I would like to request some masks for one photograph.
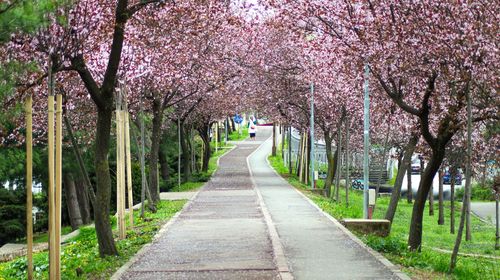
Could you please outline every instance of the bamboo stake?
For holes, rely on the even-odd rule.
[[[32,207],[32,97],[31,95],[27,97],[25,103],[26,125],[26,192],[27,196],[26,201],[26,214],[27,224],[26,228],[27,234],[27,269],[28,279],[31,280],[33,279],[33,230]]]
[[[130,145],[130,133],[129,118],[129,114],[127,110],[124,111],[125,125],[125,146],[126,156],[127,178],[128,201],[129,216],[129,219],[130,227],[133,227],[134,222],[133,213],[133,203],[132,180],[132,175]]]
[[[56,126],[55,161],[56,161],[55,170],[55,223],[56,221],[55,230],[55,238],[56,242],[55,246],[56,254],[56,279],[61,279],[60,270],[60,260],[61,226],[62,182],[62,95],[57,93],[56,100]]]
[[[54,98],[52,69],[52,65],[49,58],[48,77],[48,147],[48,176],[49,174],[48,183],[49,181],[48,190],[49,216],[49,279],[56,279],[56,272],[57,266],[56,261],[55,246],[56,242],[55,235],[55,199],[54,170],[55,172],[54,163]]]

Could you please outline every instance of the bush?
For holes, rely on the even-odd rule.
[[[0,246],[4,244],[15,240],[25,235],[25,225],[26,221],[25,210],[25,197],[23,189],[19,188],[15,190],[7,190],[0,186]]]
[[[206,172],[200,172],[198,173],[194,173],[192,176],[192,181],[195,182],[206,182],[210,179],[211,175]]]
[[[478,184],[476,184],[472,186],[471,193],[471,200],[482,201],[494,201],[494,194],[492,188],[488,186],[482,186]],[[463,197],[464,192],[464,188],[461,188],[456,190],[455,195],[456,199],[460,200],[461,201]]]

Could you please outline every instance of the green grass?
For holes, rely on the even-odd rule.
[[[165,223],[177,212],[181,210],[186,201],[162,201],[158,203],[158,211],[155,213],[146,212],[144,220],[139,217],[139,211],[135,211],[135,224],[133,230],[129,229],[127,232],[127,238],[116,242],[120,255],[100,258],[94,227],[82,227],[78,236],[70,240],[67,245],[62,247],[61,260],[61,273],[64,279],[109,279],[117,269],[127,262],[144,244],[151,242],[154,236],[161,226]],[[21,257],[9,262],[0,264],[0,279],[4,280],[17,279],[26,279],[26,257]],[[35,279],[48,279],[48,252],[42,252],[34,254]],[[116,226],[114,223],[113,227],[115,230]]]
[[[41,233],[35,233],[33,237],[33,242],[35,243],[39,243],[48,242],[48,232],[45,232]],[[64,235],[71,233],[73,231],[71,227],[72,226],[63,226],[61,229],[61,234]],[[26,243],[26,239],[24,238],[17,241],[15,243],[22,244]]]
[[[438,225],[438,203],[434,205],[435,215],[430,217],[426,208],[423,225],[423,247],[421,253],[407,251],[407,242],[413,204],[409,204],[404,200],[400,200],[391,231],[390,237],[384,238],[376,236],[356,234],[367,244],[374,249],[382,253],[393,262],[403,266],[403,270],[413,277],[419,279],[437,278],[446,279],[500,279],[500,260],[482,258],[459,257],[456,270],[451,274],[447,273],[451,254],[438,252],[431,249],[436,248],[452,251],[457,234],[450,234],[449,217],[450,202],[445,202],[445,225]],[[362,203],[363,199],[362,192],[349,190],[349,202],[347,208],[345,201],[345,189],[341,188],[339,192],[339,202],[337,203],[332,200],[308,191],[308,186],[300,183],[296,175],[289,175],[288,170],[283,164],[281,157],[268,157],[272,167],[285,178],[292,185],[300,190],[322,209],[337,219],[362,217]],[[495,230],[494,226],[483,222],[472,215],[472,241],[465,241],[465,236],[460,249],[460,253],[469,253],[494,256],[500,256],[500,250],[494,250],[495,238]],[[374,213],[374,218],[384,218],[389,203],[390,197],[382,197],[377,200],[376,209]],[[456,218],[455,223],[457,232],[460,218],[460,204],[456,203]]]
[[[228,135],[228,140],[233,141],[238,141],[243,140],[249,137],[248,128],[249,127],[242,127],[241,130],[242,131],[241,136],[238,131],[239,130],[234,131]]]

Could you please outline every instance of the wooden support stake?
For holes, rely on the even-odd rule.
[[[215,144],[216,152],[218,152],[218,140],[219,134],[218,136],[219,128],[219,124],[217,120],[216,124],[215,135]]]
[[[61,231],[61,225],[62,191],[62,95],[57,93],[56,100],[56,132],[55,155],[55,221],[55,235],[56,271],[56,279],[61,279],[60,271]]]
[[[128,201],[129,217],[129,221],[130,227],[133,227],[134,222],[133,213],[133,202],[132,179],[131,157],[130,148],[130,134],[129,115],[128,111],[124,111],[125,125],[125,144],[126,156],[127,178]]]
[[[54,160],[55,162],[54,153],[54,99],[53,82],[54,84],[51,68],[52,68],[50,59],[49,58],[48,89],[48,164],[48,190],[49,224],[48,228],[49,234],[49,279],[56,279],[57,275],[56,271],[57,267],[56,260],[56,248],[55,227],[56,223],[55,218],[55,186],[54,181],[55,177],[54,175],[55,171]]]
[[[123,155],[122,151],[123,141],[122,132],[123,128],[122,119],[122,112],[120,104],[122,99],[119,96],[116,112],[116,136],[117,140],[116,149],[116,169],[117,167],[116,176],[116,181],[117,187],[116,191],[117,211],[117,223],[119,235],[120,240],[125,238],[125,226],[123,225],[124,219],[122,209],[124,192],[123,191],[123,166]]]
[[[33,230],[32,207],[32,97],[33,96],[29,95],[25,102],[26,141],[26,196],[27,194],[26,202],[26,216],[27,224],[26,228],[27,236],[27,269],[28,279],[31,280],[33,279]]]
[[[125,116],[123,109],[120,112],[121,117],[120,118],[120,141],[121,139],[120,146],[120,166],[121,170],[120,175],[121,175],[120,179],[121,181],[120,188],[121,186],[120,193],[120,209],[121,215],[120,217],[121,221],[120,225],[121,225],[120,231],[122,235],[121,234],[121,238],[126,238],[125,208],[126,200],[125,193],[126,195],[126,184],[125,180],[126,176],[126,169],[125,165],[126,161],[125,154],[125,125],[124,114]]]

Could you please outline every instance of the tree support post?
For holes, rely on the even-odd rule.
[[[54,136],[55,132],[54,123],[55,114],[54,105],[54,89],[53,91],[54,84],[51,61],[49,58],[48,89],[48,154],[48,189],[49,223],[48,229],[49,233],[49,279],[57,279],[56,248],[56,235],[55,206],[56,208],[55,201],[55,165],[54,142]]]
[[[126,230],[124,213],[125,211],[125,197],[124,199],[125,191],[125,166],[124,156],[125,152],[124,147],[123,127],[124,129],[122,106],[122,96],[121,91],[118,94],[116,108],[116,134],[117,138],[116,153],[116,181],[117,187],[116,191],[117,211],[117,222],[119,234],[120,239],[126,239]]]
[[[276,126],[275,122],[273,122],[273,126],[272,143],[272,156],[275,157],[276,155]]]
[[[127,178],[128,201],[129,219],[129,223],[131,228],[133,227],[134,221],[133,203],[132,176],[131,158],[130,145],[130,133],[129,116],[128,107],[126,104],[125,107],[124,115],[125,121],[125,146],[126,156]]]
[[[314,141],[315,143],[314,130],[314,83],[311,83],[310,87],[311,97],[311,103],[310,107],[311,112],[310,123],[310,146],[311,144],[310,151],[310,171],[311,189],[315,189],[315,146]],[[307,184],[307,179],[306,182]]]
[[[32,96],[30,95],[26,98],[25,105],[26,139],[26,206],[26,223],[27,245],[27,270],[28,280],[33,280],[33,230],[32,207]]]
[[[56,137],[55,154],[56,158],[55,181],[55,220],[56,224],[55,227],[55,231],[56,269],[56,279],[61,279],[60,270],[61,230],[61,217],[62,195],[62,95],[57,93],[56,100]]]

